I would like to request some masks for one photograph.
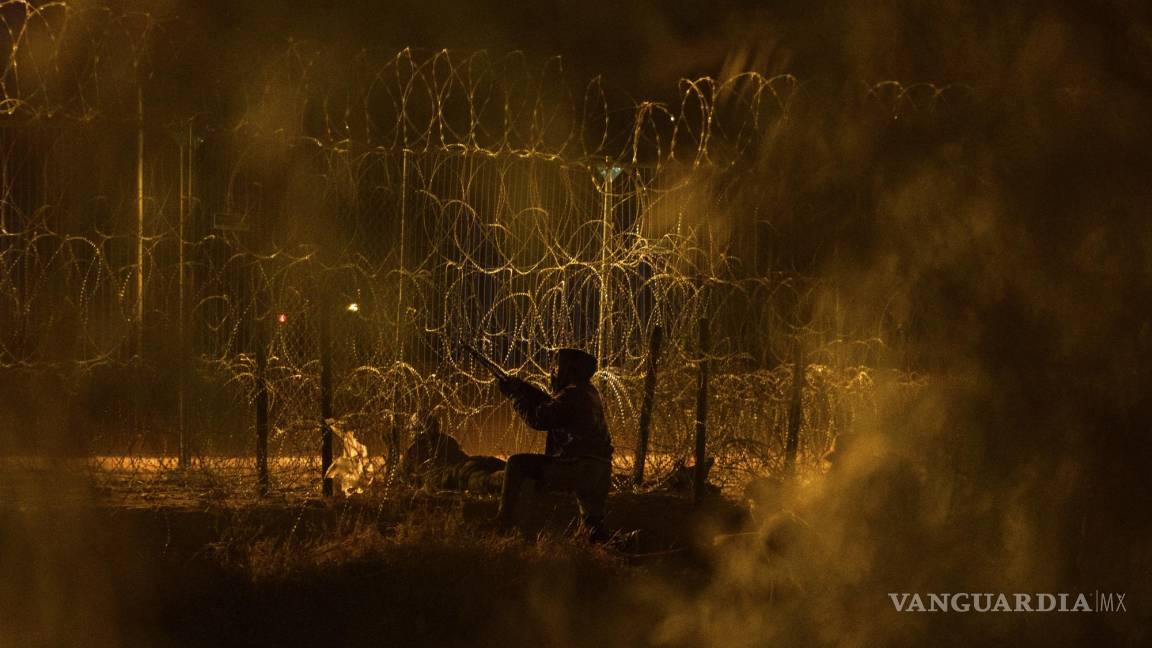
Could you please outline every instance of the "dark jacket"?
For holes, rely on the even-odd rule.
[[[603,403],[598,390],[590,383],[569,385],[554,396],[550,396],[538,387],[521,380],[513,380],[509,387],[510,396],[514,407],[525,423],[534,429],[549,432],[547,454],[560,457],[584,457],[589,456],[610,459],[614,451],[606,421]]]
[[[499,492],[505,462],[497,458],[488,456],[470,456],[465,453],[454,438],[434,430],[419,434],[405,452],[401,467],[403,476],[413,485],[430,487],[436,490],[457,490],[477,492]]]

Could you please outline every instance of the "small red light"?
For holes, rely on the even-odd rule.
[[[287,322],[288,318],[287,314],[283,313],[279,313],[277,317],[277,321],[282,324]]]

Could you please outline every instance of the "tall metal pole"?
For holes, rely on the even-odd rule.
[[[398,293],[396,309],[396,324],[394,344],[398,361],[403,362],[404,358],[403,337],[401,333],[401,325],[403,314],[405,271],[406,200],[408,185],[408,152],[405,148],[402,152],[402,178],[400,202],[400,223],[398,257]]]
[[[144,171],[144,131],[142,86],[138,86],[138,111],[136,163],[136,212],[137,217],[136,256],[136,353],[138,358],[143,359],[144,319],[144,251],[145,204]]]
[[[180,185],[179,218],[177,231],[178,261],[178,304],[177,333],[178,355],[177,368],[178,392],[177,399],[178,465],[181,469],[188,466],[188,451],[186,439],[185,416],[187,346],[185,318],[185,301],[186,297],[185,274],[185,229],[188,210],[190,185],[192,131],[189,123],[187,140],[180,147],[179,177]]]
[[[405,361],[404,338],[402,332],[402,325],[404,313],[405,255],[408,180],[409,176],[408,151],[405,147],[402,151],[402,166],[400,206],[400,219],[397,273],[398,292],[396,307],[394,347],[398,364]],[[397,466],[402,425],[402,417],[394,399],[389,442],[389,451],[386,469],[387,483],[391,483],[393,473]],[[397,395],[393,390],[393,400]]]
[[[136,201],[135,292],[134,325],[134,372],[137,385],[142,385],[144,381],[144,230],[145,223],[144,206],[144,133],[142,87],[138,85],[137,92],[138,106],[136,142],[136,176],[135,181]],[[142,400],[141,389],[132,389],[132,429],[138,435],[142,435],[144,410]]]
[[[611,302],[610,295],[611,290],[608,257],[609,238],[611,231],[611,193],[614,169],[610,167],[605,167],[602,174],[603,184],[600,279],[599,330],[597,350],[597,354],[601,366],[608,366],[610,362],[609,353],[611,318],[610,311]]]

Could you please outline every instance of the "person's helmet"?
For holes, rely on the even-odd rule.
[[[568,376],[573,380],[579,382],[588,382],[597,371],[597,361],[596,357],[582,350],[574,348],[560,348],[556,354],[557,367],[560,371]]]

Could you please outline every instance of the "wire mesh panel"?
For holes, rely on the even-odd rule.
[[[633,454],[650,338],[658,325],[668,341],[658,366],[650,458],[658,472],[690,452],[699,363],[713,368],[709,443],[721,469],[748,474],[781,468],[789,408],[799,392],[805,407],[798,454],[809,466],[870,402],[871,374],[885,359],[888,322],[869,313],[847,316],[835,286],[815,279],[775,230],[776,190],[761,186],[774,137],[785,131],[796,79],[754,75],[683,83],[681,104],[610,105],[612,97],[598,82],[575,86],[549,62],[533,65],[519,56],[363,52],[339,79],[316,74],[324,54],[295,45],[259,69],[251,93],[232,105],[199,96],[179,105],[178,81],[161,74],[128,78],[105,57],[168,70],[170,51],[148,56],[108,36],[115,25],[139,44],[167,33],[148,22],[117,22],[111,13],[92,13],[79,31],[66,31],[67,15],[17,2],[1,19],[38,27],[18,33],[3,79],[0,132],[0,379],[19,406],[5,409],[9,428],[29,431],[0,438],[0,451],[11,458],[67,454],[87,462],[111,493],[197,499],[255,495],[265,445],[271,491],[303,495],[319,493],[325,410],[384,464],[394,461],[414,430],[433,415],[471,451],[501,454],[540,449],[543,439],[517,421],[463,344],[474,346],[511,371],[541,380],[557,347],[580,346],[600,358],[598,378],[621,463]],[[91,60],[73,76],[48,74],[45,61]],[[696,344],[702,319],[715,342],[705,356]],[[27,38],[45,45],[48,58],[26,59]],[[807,371],[795,372],[793,349],[800,343]],[[880,111],[890,93],[872,93]]]

